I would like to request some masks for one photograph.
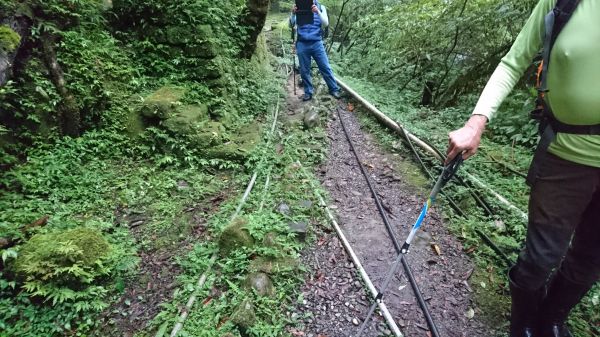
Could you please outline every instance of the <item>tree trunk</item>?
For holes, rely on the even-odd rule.
[[[269,0],[247,0],[245,9],[239,20],[240,24],[248,28],[248,35],[241,50],[240,56],[249,60],[255,52],[257,39],[264,26],[269,7]]]
[[[431,106],[432,103],[433,91],[434,88],[436,83],[433,81],[427,80],[429,81],[426,81],[423,89],[422,98],[420,104],[422,106]]]
[[[24,45],[26,39],[29,37],[31,24],[31,20],[24,15],[12,17],[0,23],[9,27],[19,35],[20,39],[19,46],[12,51],[8,52],[8,53],[0,51],[0,87],[4,85],[9,80],[12,75],[13,66],[19,51],[19,48]]]
[[[80,130],[80,112],[73,94],[67,89],[63,71],[57,60],[56,54],[54,49],[55,37],[50,33],[46,32],[41,35],[42,48],[46,65],[50,73],[52,81],[62,99],[62,105],[60,108],[59,118],[63,134],[75,137],[79,136]]]

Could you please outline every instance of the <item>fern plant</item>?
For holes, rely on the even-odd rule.
[[[31,296],[40,296],[55,304],[70,301],[88,301],[87,304],[81,303],[78,311],[94,307],[99,310],[103,305],[92,300],[103,298],[107,291],[102,286],[95,284],[101,278],[110,274],[115,265],[111,246],[98,231],[90,228],[81,227],[69,230],[36,235],[22,246],[16,259],[13,268],[17,278],[23,282],[22,288]]]

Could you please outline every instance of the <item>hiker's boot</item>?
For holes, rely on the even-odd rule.
[[[566,321],[570,311],[585,295],[591,287],[591,285],[584,285],[575,283],[565,278],[563,274],[559,271],[552,280],[546,296],[541,305],[539,331],[538,337],[573,337],[566,325]]]
[[[509,272],[510,290],[512,302],[511,309],[510,337],[537,337],[534,330],[536,326],[540,304],[545,292],[541,289],[533,291],[522,288],[515,283],[512,274],[514,267]]]
[[[302,101],[308,101],[312,100],[312,95],[310,94],[304,94],[302,97]]]

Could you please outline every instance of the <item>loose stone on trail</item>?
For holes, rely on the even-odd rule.
[[[299,241],[303,242],[306,240],[306,236],[308,231],[308,223],[303,221],[294,221],[296,222],[292,222],[288,223],[289,228],[291,233],[292,233],[296,234]]]
[[[263,273],[253,273],[248,275],[245,281],[245,287],[248,289],[254,289],[259,296],[266,296],[271,297],[275,295],[275,289],[273,283],[267,274]]]
[[[319,125],[319,116],[318,111],[315,107],[311,107],[309,110],[304,113],[304,119],[303,117],[304,125],[307,129],[311,129]]]
[[[231,317],[232,322],[241,328],[246,329],[250,328],[255,324],[256,320],[256,316],[254,306],[251,300],[245,299],[235,310]]]

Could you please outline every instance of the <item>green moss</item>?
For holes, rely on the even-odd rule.
[[[238,130],[237,134],[235,134],[229,142],[209,149],[206,153],[208,158],[215,158],[236,161],[244,161],[260,141],[260,125],[256,123],[253,123]]]
[[[510,297],[499,292],[499,288],[503,286],[503,280],[502,276],[495,273],[489,274],[480,269],[477,269],[469,282],[475,294],[475,301],[478,311],[478,313],[489,326],[501,330],[508,321],[507,319],[510,308]]]
[[[176,113],[166,119],[162,124],[170,131],[179,135],[187,135],[195,133],[199,128],[199,122],[206,121],[209,119],[208,114],[208,109],[206,105],[185,105],[176,109]]]
[[[402,175],[402,176],[409,184],[418,188],[426,188],[430,187],[430,182],[422,172],[418,166],[412,162],[408,160],[399,160],[395,162],[396,168]]]
[[[144,99],[142,107],[140,111],[144,117],[153,118],[166,119],[175,113],[181,104],[180,102],[187,90],[184,88],[172,86],[164,86],[153,93]]]
[[[0,52],[10,53],[14,51],[19,45],[21,41],[21,37],[13,30],[9,26],[0,25]]]
[[[220,237],[219,242],[219,246],[221,255],[226,256],[230,254],[234,250],[238,248],[245,247],[250,247],[255,243],[247,228],[247,220],[240,218],[236,218],[224,229]]]
[[[221,123],[212,121],[203,124],[199,130],[195,133],[188,136],[188,138],[192,144],[198,148],[208,148],[222,143],[223,139],[223,134],[225,131],[225,129]]]
[[[131,109],[128,114],[127,119],[126,126],[127,134],[131,137],[136,137],[144,131],[145,127],[140,112],[133,109]]]
[[[259,257],[251,261],[249,268],[250,271],[255,272],[263,272],[269,274],[275,274],[283,272],[290,272],[298,270],[300,264],[298,260],[294,258],[290,257],[271,258],[267,257]]]
[[[20,277],[28,281],[41,281],[65,284],[90,283],[95,277],[106,272],[102,262],[108,258],[112,247],[104,238],[100,232],[89,228],[81,227],[75,229],[35,235],[20,248],[19,255],[14,265],[14,271]]]

